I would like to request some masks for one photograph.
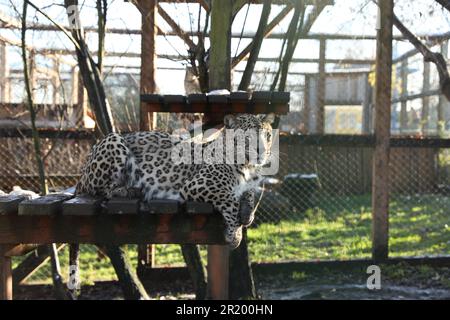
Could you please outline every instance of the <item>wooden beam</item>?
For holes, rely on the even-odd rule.
[[[270,35],[270,34],[273,30],[289,13],[293,8],[293,4],[287,4],[280,12],[272,21],[268,24],[264,33],[264,38],[265,38]],[[253,45],[253,40],[249,45],[244,48],[233,60],[231,64],[231,68],[235,68],[245,57],[247,57],[250,52]]]
[[[316,133],[320,134],[324,134],[325,118],[325,111],[326,89],[326,72],[325,68],[326,50],[326,40],[322,38],[320,42],[319,57],[319,72],[317,82],[317,105],[316,116],[317,114],[316,123]]]
[[[173,30],[177,36],[181,38],[189,48],[190,50],[195,51],[196,47],[196,46],[188,34],[183,31],[182,29],[170,16],[160,5],[158,5],[157,10],[158,10],[158,14],[166,21]]]
[[[438,114],[438,132],[439,136],[443,136],[445,129],[447,118],[447,109],[446,111],[447,102],[446,98],[441,95],[439,95]],[[444,58],[448,58],[448,47],[449,43],[450,42],[446,41],[445,42],[441,44],[440,52]]]
[[[35,253],[26,257],[13,271],[13,282],[14,286],[22,284],[34,274],[50,260],[49,250],[49,246],[45,245],[40,245],[37,249]],[[57,247],[57,251],[60,251],[65,245],[60,243]]]
[[[0,300],[12,300],[13,298],[12,265],[11,257],[6,256],[6,253],[10,246],[5,244],[0,244]]]
[[[7,44],[4,42],[0,42],[0,79],[4,79],[0,82],[0,102],[5,102],[10,100],[9,93],[9,82],[7,79],[9,76],[9,71],[8,73],[9,67],[8,63]]]
[[[145,244],[149,243],[162,244],[172,243],[177,244],[225,244],[223,218],[218,214],[197,214],[193,215],[177,214],[110,214],[106,216],[97,214],[92,216],[84,215],[57,216],[51,215],[26,215],[0,216],[0,244],[13,243],[38,243],[42,244],[59,243],[107,243],[112,245],[131,244]]]
[[[375,97],[375,135],[376,143],[373,158],[372,207],[372,258],[376,261],[382,261],[388,258],[389,204],[389,155],[391,100],[392,47],[393,5],[393,0],[383,0],[379,2],[379,24],[377,46],[376,80]]]
[[[430,101],[430,97],[425,95],[422,99],[421,125],[420,123],[420,125],[422,134],[426,134],[429,127],[429,119]],[[422,92],[429,92],[430,90],[430,62],[425,62],[424,60],[423,79],[423,83]]]
[[[10,248],[5,254],[5,255],[10,257],[17,256],[21,256],[25,255],[30,252],[33,251],[38,248],[38,245],[36,244],[19,244]]]
[[[159,0],[160,3],[177,3],[181,2],[188,3],[200,3],[204,1],[200,0]],[[289,4],[293,1],[291,0],[272,0],[273,4],[276,5],[284,5]],[[264,1],[262,0],[245,0],[253,4],[260,4]],[[305,3],[309,5],[314,5],[316,2],[316,0],[306,0]],[[334,4],[334,1],[330,0],[326,1],[330,4]],[[240,1],[242,0],[237,0]]]
[[[403,98],[408,96],[408,91],[407,87],[408,79],[408,59],[404,59],[401,63],[401,68],[400,72],[401,80],[401,93],[400,98]],[[408,119],[407,108],[407,101],[406,99],[402,99],[401,103],[400,116],[400,133],[402,133],[406,130],[407,130]]]

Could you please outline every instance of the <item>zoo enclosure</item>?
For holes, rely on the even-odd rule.
[[[289,90],[293,92],[293,112],[282,121],[282,129],[290,134],[281,136],[281,167],[277,182],[268,185],[267,201],[258,212],[260,226],[266,224],[275,226],[275,241],[264,243],[262,247],[269,251],[285,251],[285,231],[282,221],[303,221],[306,210],[318,208],[324,211],[357,213],[362,209],[371,211],[372,160],[375,142],[373,121],[374,117],[373,66],[375,61],[370,59],[338,59],[326,58],[328,43],[338,41],[374,41],[376,37],[317,34],[304,37],[319,44],[319,57],[314,59],[293,59],[293,67],[312,62],[317,66],[317,72],[291,72]],[[389,174],[391,179],[391,198],[397,207],[407,207],[421,201],[421,196],[434,198],[435,204],[425,206],[425,214],[433,215],[436,206],[447,204],[448,166],[447,153],[448,104],[436,89],[436,72],[431,64],[420,66],[422,57],[413,50],[394,60],[394,84],[391,129],[393,134],[410,136],[403,139],[393,139]],[[89,114],[84,92],[78,85],[75,65],[66,62],[66,58],[74,53],[69,50],[40,50],[30,50],[37,55],[52,57],[53,69],[36,68],[36,83],[39,88],[36,95],[46,101],[40,109],[41,122],[42,136],[46,139],[48,155],[46,163],[51,185],[56,190],[71,186],[78,176],[79,168],[92,142]],[[9,191],[16,184],[28,189],[37,190],[36,174],[32,166],[30,139],[26,129],[26,113],[21,118],[9,119],[9,113],[4,116],[6,123],[1,135],[0,154],[4,160],[1,190]],[[13,110],[12,114],[19,114],[24,110],[19,95],[12,97],[8,93],[21,91],[8,89],[14,87],[13,82],[20,83],[20,70],[9,70],[5,61],[1,70],[5,78],[14,79],[10,84],[2,82],[2,111]],[[302,185],[282,190],[285,176],[292,175],[317,175],[319,188],[315,191],[304,193]],[[140,81],[139,66],[126,66],[114,65],[107,77],[123,77],[137,89]],[[349,121],[342,129],[332,125],[343,122],[326,120],[339,118],[339,111],[343,118],[351,118],[354,106],[358,106],[357,117],[361,117],[360,128]],[[139,120],[136,101],[133,110],[126,115],[121,114],[124,125],[121,130],[127,131],[126,120],[132,120],[135,130],[138,126]],[[438,43],[447,59],[447,35],[428,36],[427,41]],[[302,259],[302,243],[296,243],[294,254],[281,254],[279,260]],[[421,250],[418,254],[448,254],[448,242],[438,247]],[[314,259],[336,258],[333,252],[339,244],[330,244],[331,252],[321,251]],[[353,254],[359,257],[370,257],[370,248],[365,245]],[[422,73],[423,85],[419,91],[409,85],[417,82],[417,73]],[[139,59],[141,54],[129,53],[115,53],[125,57]],[[322,208],[316,205],[326,198],[330,199],[328,207]],[[14,41],[3,39],[4,45],[14,46]],[[328,134],[350,134],[359,136],[328,136]],[[122,89],[120,81],[111,81],[111,88],[118,84]],[[363,236],[370,244],[370,233]],[[359,196],[368,196],[359,204]],[[293,231],[300,234],[303,230],[299,227]],[[423,230],[414,231],[422,238]],[[137,96],[138,90],[126,94]],[[250,241],[250,250],[257,244]],[[271,72],[264,74],[271,78]],[[338,111],[339,107],[348,110]],[[403,40],[397,36],[396,41]],[[155,123],[158,127],[158,116]]]

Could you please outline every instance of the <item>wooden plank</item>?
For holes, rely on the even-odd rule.
[[[214,209],[213,207],[210,203],[202,202],[188,201],[184,203],[185,211],[188,214],[210,214],[214,213]]]
[[[182,95],[165,95],[164,98],[164,105],[168,107],[167,108],[168,112],[185,112],[186,110],[189,106],[187,103],[186,97]]]
[[[146,213],[155,214],[174,214],[178,213],[180,208],[180,204],[178,201],[174,200],[152,200],[147,203],[143,205],[143,208],[141,208],[141,213],[146,214]]]
[[[13,300],[12,274],[12,264],[11,257],[7,257],[5,254],[8,246],[3,244],[4,245],[0,245],[0,300]]]
[[[379,27],[377,41],[376,83],[375,94],[375,147],[373,159],[372,207],[372,244],[372,258],[376,261],[381,261],[388,258],[388,231],[389,219],[388,215],[389,205],[389,157],[391,98],[392,47],[393,4],[393,0],[387,0],[379,2]]]
[[[49,253],[49,247],[46,245],[40,245],[37,249],[35,253],[26,257],[13,271],[13,282],[14,286],[24,283],[28,279],[43,266],[48,262],[50,258]],[[65,245],[63,244],[57,244],[57,251],[61,250]]]
[[[60,243],[83,243],[134,244],[165,244],[169,243],[178,244],[225,244],[224,233],[224,223],[221,215],[211,214],[197,214],[193,215],[173,214],[103,214],[93,216],[75,215],[71,216],[27,215],[0,216],[0,244],[17,243],[37,243],[41,244]]]
[[[0,215],[17,214],[18,212],[19,203],[23,202],[22,201],[30,199],[30,198],[26,196],[21,195],[19,196],[0,196]]]
[[[162,7],[158,5],[157,9],[159,14],[166,22],[172,29],[176,35],[182,39],[189,48],[191,51],[195,52],[197,48],[196,47],[196,46],[190,37],[170,16]]]
[[[190,112],[197,113],[201,113],[205,111],[207,107],[207,95],[205,94],[189,94],[187,98],[189,104],[189,108],[185,108]]]
[[[140,209],[140,201],[141,200],[137,199],[113,198],[109,200],[108,200],[106,204],[106,209],[108,214],[120,214],[118,215],[127,214],[138,214]]]
[[[62,207],[62,215],[92,215],[100,213],[101,209],[101,204],[103,200],[102,198],[86,196],[78,196],[63,202]]]
[[[37,244],[19,244],[13,246],[5,252],[5,255],[10,257],[15,256],[21,256],[25,255],[30,252],[35,250],[38,246]]]
[[[62,209],[62,203],[67,200],[74,196],[71,194],[50,194],[45,196],[30,200],[26,200],[21,202],[19,205],[18,215],[55,215],[61,213]]]
[[[65,130],[43,129],[38,129],[39,135],[42,138],[65,139],[88,140],[95,140],[94,132],[91,130],[87,130],[83,129],[79,130]],[[23,128],[0,128],[0,137],[5,138],[28,138],[32,137],[32,133],[31,129]],[[4,104],[0,104],[0,109],[9,107]],[[76,106],[73,107],[76,108]]]

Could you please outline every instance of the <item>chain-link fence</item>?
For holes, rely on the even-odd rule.
[[[371,201],[373,138],[361,136],[336,136],[326,139],[322,136],[281,135],[280,140],[280,170],[276,176],[265,178],[264,191],[256,216],[256,220],[249,230],[249,247],[253,262],[274,262],[308,260],[369,258],[371,254],[371,224],[372,218]],[[391,148],[390,177],[390,256],[447,255],[450,251],[450,220],[446,209],[450,201],[450,172],[449,149],[443,147],[446,142],[438,139],[434,140],[432,146],[420,145],[420,140],[408,139],[393,139],[395,147]],[[43,139],[50,150],[45,161],[48,176],[53,190],[60,190],[74,185],[81,165],[92,143],[89,139],[48,139]],[[8,191],[15,185],[37,191],[38,187],[29,138],[2,138],[0,154],[6,158],[1,173],[2,189]],[[97,247],[84,244],[81,248],[81,275],[83,283],[114,279],[115,275],[108,259]],[[158,245],[156,249],[156,265],[180,265],[184,262],[178,245]],[[50,282],[50,263],[45,264],[25,280],[29,283]],[[65,271],[68,263],[68,248],[60,249],[60,260]],[[137,247],[129,244],[128,251],[134,266],[137,262]],[[25,258],[16,258],[16,266]]]
[[[262,195],[254,223],[249,229],[249,248],[252,262],[271,262],[367,258],[371,256],[373,159],[375,143],[373,138],[375,109],[374,104],[375,75],[373,54],[375,41],[364,36],[354,39],[345,35],[328,38],[324,35],[300,41],[312,50],[312,55],[299,55],[290,63],[286,89],[291,92],[291,113],[281,121],[280,154],[280,170],[275,176],[266,178],[259,191]],[[450,145],[446,139],[450,128],[449,103],[439,93],[438,71],[432,64],[423,62],[423,58],[416,50],[406,51],[399,47],[392,68],[392,106],[390,114],[391,134],[408,138],[394,138],[390,154],[389,249],[390,256],[450,255],[450,217],[447,209],[450,202]],[[94,127],[93,115],[87,106],[87,97],[80,83],[77,65],[70,52],[47,56],[46,51],[35,50],[36,57],[30,54],[30,64],[36,66],[33,75],[35,100],[38,111],[38,126],[46,129],[41,133],[42,152],[50,191],[58,191],[74,186],[79,177],[80,169],[94,140],[83,132]],[[1,86],[0,133],[0,190],[11,192],[15,186],[37,192],[39,188],[32,141],[29,131],[29,115],[24,107],[23,70],[16,67],[3,70]],[[139,126],[139,76],[140,54],[120,52],[124,60],[107,55],[104,73],[106,90],[119,131],[136,131]],[[81,278],[84,283],[115,278],[114,272],[106,256],[94,245],[81,245]],[[251,88],[255,90],[269,90],[279,68],[279,58],[273,57],[257,61]],[[173,88],[182,88],[185,66],[174,60],[160,57],[166,64],[167,81],[161,84],[161,93],[172,93]],[[156,265],[178,265],[184,262],[178,245],[156,245]],[[49,262],[44,260],[39,268],[23,281],[30,283],[51,281]],[[174,117],[161,114],[157,117],[159,128],[173,130]],[[430,47],[448,59],[448,44],[443,37]],[[19,46],[4,40],[0,44],[2,51],[7,43],[10,56],[18,58]],[[59,254],[63,270],[68,270],[68,248],[61,247]],[[137,247],[129,244],[128,250],[132,263],[137,265]],[[239,64],[234,72],[236,85],[243,70]],[[15,267],[19,267],[27,257],[15,258]],[[387,81],[388,74],[380,83]]]

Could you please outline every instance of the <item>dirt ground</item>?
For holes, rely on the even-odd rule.
[[[392,299],[396,300],[413,299],[450,299],[450,268],[435,268],[424,266],[389,265],[391,266],[381,266],[381,290],[368,290],[366,284],[368,275],[364,270],[356,268],[344,271],[322,270],[318,272],[303,272],[295,271],[274,276],[256,276],[255,281],[258,293],[262,299],[276,299],[285,300],[298,299],[302,300],[345,299],[357,300],[366,299]],[[152,299],[195,299],[190,281],[175,280],[170,283],[145,284]],[[118,282],[99,282],[94,285],[82,287],[80,299],[85,300],[107,300],[124,299]],[[48,285],[24,285],[15,290],[15,299],[53,299],[52,288]]]

